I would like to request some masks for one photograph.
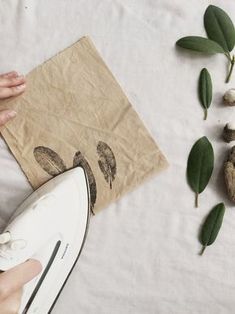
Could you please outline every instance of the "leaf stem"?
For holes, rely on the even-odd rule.
[[[231,55],[227,52],[224,53],[227,58],[231,64],[232,60]]]
[[[205,244],[202,248],[201,252],[200,253],[201,257],[202,256],[207,246]]]
[[[195,207],[198,208],[198,192],[196,192],[195,197]]]
[[[228,74],[225,82],[228,83],[230,81],[231,75],[232,74],[235,62],[235,56],[233,56],[231,60],[230,58],[230,66],[229,73]]]
[[[207,108],[205,108],[204,113],[204,120],[207,120],[208,112]]]

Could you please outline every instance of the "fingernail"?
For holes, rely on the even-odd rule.
[[[15,87],[20,90],[25,88],[27,86],[24,84],[22,84]]]
[[[17,112],[13,110],[12,110],[7,113],[7,114],[9,118],[14,118],[17,114]]]
[[[20,80],[24,78],[24,75],[18,75],[17,78],[17,80]]]

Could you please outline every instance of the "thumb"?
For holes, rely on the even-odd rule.
[[[17,113],[13,110],[7,109],[8,110],[4,110],[0,111],[0,127],[5,125],[8,121],[15,117]]]
[[[29,260],[12,268],[7,271],[1,273],[0,276],[0,313],[2,313],[1,310],[1,302],[2,302],[12,294],[21,289],[26,283],[30,281],[42,271],[42,267],[39,261],[32,259]]]

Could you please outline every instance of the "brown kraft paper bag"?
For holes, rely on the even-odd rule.
[[[1,133],[9,147],[31,184],[35,189],[56,175],[76,166],[81,166],[87,171],[91,193],[91,205],[94,212],[105,207],[142,182],[148,177],[166,168],[167,161],[146,129],[117,82],[101,58],[89,37],[84,37],[76,43],[35,69],[27,75],[27,89],[25,93],[13,99],[1,101],[1,108],[14,108],[18,113],[17,117],[6,125]]]

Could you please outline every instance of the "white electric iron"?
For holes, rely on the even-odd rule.
[[[20,314],[45,314],[50,313],[78,258],[81,252],[86,236],[88,227],[90,212],[90,202],[89,187],[86,175],[84,171],[81,167],[77,167],[62,174],[54,178],[42,186],[23,202],[14,214],[9,224],[0,236],[0,270],[5,271],[31,258],[39,260],[43,267],[43,271],[35,278],[26,285],[23,292]]]

